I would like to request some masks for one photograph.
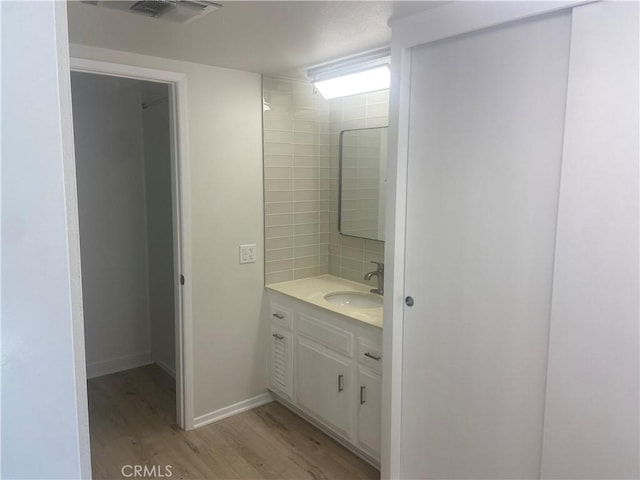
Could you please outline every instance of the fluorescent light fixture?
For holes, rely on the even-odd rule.
[[[322,95],[325,99],[329,99],[386,89],[390,87],[390,72],[388,64],[384,64],[376,67],[336,77],[313,81],[314,86]]]

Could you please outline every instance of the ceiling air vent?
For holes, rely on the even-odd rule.
[[[153,18],[157,18],[174,22],[186,24],[204,16],[220,8],[222,5],[206,0],[149,0],[127,1],[99,0],[83,0],[82,3],[118,10],[124,12],[133,13]]]
[[[171,9],[176,8],[177,0],[172,1],[170,0],[145,0],[141,1],[136,1],[129,9],[137,13],[141,13],[153,17],[157,17],[164,13],[166,13],[167,9]]]

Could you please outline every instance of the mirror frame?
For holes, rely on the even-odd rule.
[[[337,224],[338,234],[349,237],[384,242],[385,240],[376,239],[343,233],[342,230],[342,195],[343,173],[343,137],[344,133],[358,131],[380,129],[387,129],[388,133],[388,124],[383,126],[369,127],[361,128],[347,129],[340,131],[339,144],[339,157],[338,168],[339,172],[338,179],[338,226]]]

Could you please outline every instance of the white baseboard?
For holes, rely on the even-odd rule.
[[[268,403],[272,402],[274,398],[270,392],[266,392],[255,397],[242,401],[195,418],[194,421],[194,428],[198,428],[221,420]]]
[[[176,374],[175,369],[171,368],[169,365],[162,361],[157,359],[153,360],[151,360],[155,363],[163,370],[167,373],[173,378],[176,379]]]
[[[87,364],[87,378],[89,379],[115,373],[121,371],[139,367],[153,363],[150,352],[129,355],[109,360]]]

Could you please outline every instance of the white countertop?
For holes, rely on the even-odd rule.
[[[320,276],[266,285],[266,289],[283,294],[319,307],[363,322],[379,328],[383,328],[383,307],[365,308],[345,307],[328,302],[324,297],[327,293],[350,291],[369,293],[371,287],[366,285],[330,275],[322,275]]]

